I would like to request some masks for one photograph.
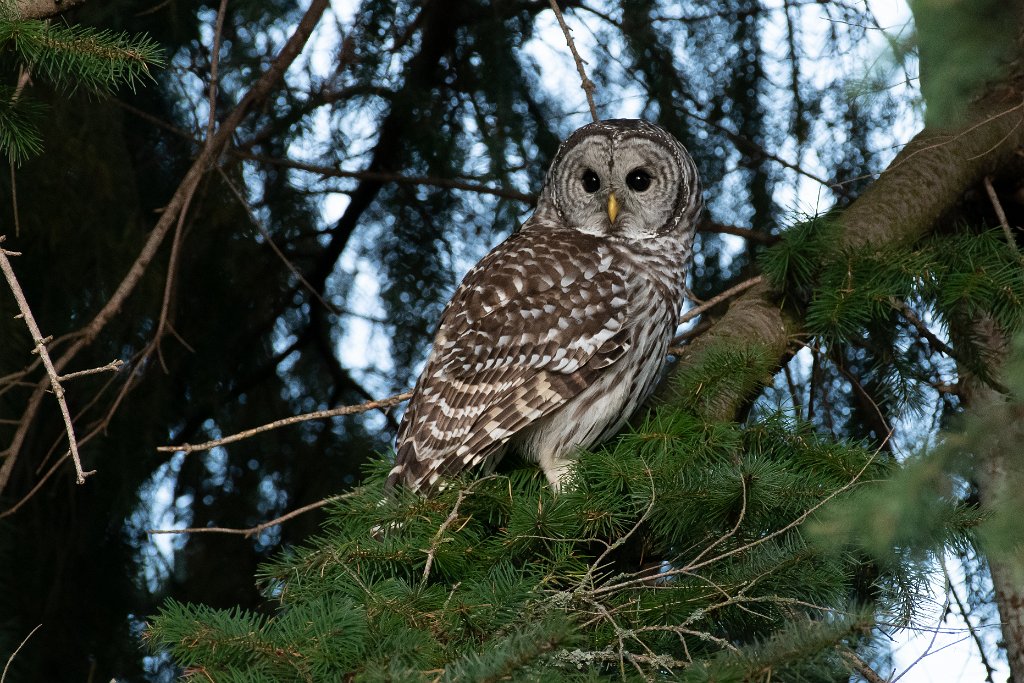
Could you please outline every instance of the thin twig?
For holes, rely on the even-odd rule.
[[[592,578],[595,572],[603,563],[606,557],[612,552],[623,545],[642,525],[649,517],[654,507],[656,500],[656,489],[652,469],[642,459],[651,489],[651,496],[645,511],[629,531],[615,540],[612,544],[608,545],[602,553],[588,568],[586,573],[579,583],[579,587],[576,592],[592,582]]]
[[[587,76],[584,66],[585,63],[580,56],[577,50],[569,28],[564,19],[561,11],[556,0],[549,0],[549,3],[556,17],[558,23],[563,33],[576,65],[581,81],[581,88],[584,90],[593,121],[596,122],[600,120],[595,102],[593,96],[595,85]]]
[[[227,4],[227,0],[221,0],[216,18],[211,59],[210,74],[210,83],[208,97],[208,106],[209,112],[206,137],[208,142],[212,140],[214,133],[216,121],[216,101],[219,85],[218,70],[223,27]]]
[[[898,310],[904,318],[914,326],[921,335],[927,340],[933,351],[939,352],[951,358],[956,358],[955,352],[944,342],[934,334],[905,302],[893,296],[891,302],[892,306]]]
[[[976,631],[969,617],[968,611],[961,600],[951,579],[944,558],[940,558],[940,563],[949,591],[967,627],[969,633],[975,643],[980,659],[986,670],[986,679],[987,683],[994,683],[993,673],[995,673],[995,669],[989,661],[980,637]]]
[[[870,667],[870,665],[854,652],[848,648],[839,648],[840,655],[848,661],[854,669],[869,683],[886,683],[882,677]]]
[[[741,494],[742,498],[741,503],[741,509],[735,524],[729,532],[719,538],[709,545],[695,557],[690,562],[691,565],[695,564],[716,547],[735,535],[739,529],[745,517],[747,506],[747,482],[746,475],[740,472]]]
[[[984,176],[984,183],[988,197],[998,218],[1008,245],[1015,254],[1020,258],[1020,253],[1004,210],[994,188],[990,176]]]
[[[698,224],[697,231],[732,235],[740,237],[749,241],[768,246],[774,245],[782,239],[779,236],[757,231],[751,229],[728,225],[709,220],[705,220]]]
[[[927,656],[931,653],[940,632],[940,627],[949,611],[950,600],[949,591],[950,583],[947,574],[944,587],[945,600],[936,625],[929,643],[923,652],[908,666],[899,674],[894,676],[895,671],[890,674],[888,683],[896,683],[914,668]]]
[[[59,376],[59,380],[64,381],[77,378],[84,376],[106,372],[118,372],[120,368],[124,365],[124,360],[116,359],[103,366],[75,372]]]
[[[458,517],[459,509],[466,495],[472,489],[464,489],[459,491],[458,496],[450,513],[444,522],[440,525],[431,542],[431,546],[428,551],[424,568],[421,579],[421,585],[426,583],[435,558],[436,553],[439,547],[444,533],[447,529]]]
[[[0,513],[0,519],[14,514],[38,492],[46,482],[58,469],[61,464],[66,460],[71,451],[66,451],[63,456],[59,458],[53,463],[49,469],[32,488],[29,492],[24,495],[19,501],[9,508]]]
[[[16,656],[27,642],[42,625],[43,624],[39,624],[29,632],[29,633],[21,642],[8,659],[3,670],[2,674],[0,674],[0,683],[4,683],[10,666]]]
[[[251,222],[257,229],[275,254],[293,274],[307,291],[323,305],[325,309],[336,315],[342,314],[335,306],[326,301],[318,290],[312,286],[299,270],[287,257],[275,242],[269,231],[256,216],[248,201],[237,186],[229,177],[221,166],[216,167],[229,189],[245,210]]]
[[[329,177],[353,178],[355,179],[431,186],[492,195],[532,204],[537,200],[535,195],[516,191],[516,190],[492,187],[478,183],[454,179],[424,176],[414,176],[376,171],[351,171],[342,169],[337,166],[322,165],[299,160],[261,156],[232,149],[230,154],[242,159],[294,169]]]
[[[762,282],[764,278],[760,275],[744,281],[722,292],[701,304],[685,312],[681,317],[677,324],[683,324],[693,319],[722,302],[731,298]],[[683,340],[689,336],[688,333],[683,333],[672,340],[672,346],[675,347]],[[669,352],[681,351],[681,349],[671,348]]]
[[[318,411],[285,418],[225,437],[195,445],[185,443],[180,445],[160,446],[156,450],[160,452],[180,452],[189,453],[208,450],[214,447],[236,442],[270,430],[307,421],[362,413],[376,409],[387,409],[412,397],[412,392],[408,391],[384,399],[353,405]]]
[[[12,157],[9,162],[10,166],[11,194],[11,203],[16,237],[20,237],[20,214],[18,206],[18,200],[16,176],[16,167],[14,158]],[[24,65],[19,68],[19,77],[13,94],[11,100],[12,107],[16,104],[23,90],[31,81],[31,70]]]
[[[307,512],[323,507],[335,501],[349,497],[351,493],[332,496],[296,509],[276,518],[249,528],[202,527],[178,529],[150,529],[145,532],[154,535],[161,534],[182,534],[215,533],[241,535],[247,538],[266,530]]]
[[[35,352],[38,353],[46,370],[52,390],[58,402],[65,426],[72,458],[76,469],[76,482],[83,485],[86,477],[95,473],[95,471],[83,472],[77,442],[69,409],[66,402],[59,375],[50,357],[46,347],[47,338],[42,335],[7,256],[21,255],[17,252],[12,252],[0,248],[0,267],[16,300],[19,310],[32,337],[35,347]],[[6,238],[0,235],[0,244]]]
[[[686,352],[686,347],[681,345],[701,335],[709,330],[714,325],[708,321],[704,321],[679,334],[672,340],[671,345],[667,352],[670,355],[679,356]]]

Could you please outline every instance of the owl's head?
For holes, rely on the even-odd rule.
[[[541,208],[554,208],[563,224],[589,234],[637,240],[666,235],[678,230],[692,231],[702,206],[701,187],[694,162],[682,144],[662,128],[642,120],[612,119],[586,125],[577,130],[561,145],[549,171],[541,201]]]

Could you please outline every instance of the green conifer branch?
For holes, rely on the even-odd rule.
[[[162,53],[157,43],[144,34],[133,35],[88,27],[53,24],[37,20],[0,21],[0,45],[11,45],[22,60],[38,75],[62,89],[72,92],[81,87],[94,92],[109,92],[120,86],[126,86],[133,89],[143,80],[152,78],[149,67],[163,65]]]
[[[0,86],[0,151],[5,155],[17,166],[30,157],[40,153],[43,147],[41,134],[36,123],[42,115],[44,108],[22,92],[15,98],[15,88]]]

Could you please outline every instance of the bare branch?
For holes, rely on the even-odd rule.
[[[956,604],[959,611],[975,644],[977,651],[982,663],[986,670],[986,683],[994,683],[993,675],[995,670],[988,658],[982,641],[969,617],[969,612],[960,598],[952,581],[945,563],[945,559],[940,556],[940,563],[949,593]]]
[[[870,665],[854,652],[848,648],[843,647],[839,649],[840,655],[849,662],[854,669],[869,683],[886,683],[882,677],[870,667]]]
[[[584,577],[580,580],[577,592],[585,586],[591,583],[594,573],[600,568],[607,556],[617,548],[622,546],[642,525],[649,517],[654,507],[656,500],[655,484],[652,471],[643,460],[651,489],[650,499],[644,512],[628,532],[620,536],[612,543],[607,545],[605,549],[589,567]]]
[[[1006,215],[1000,202],[989,176],[985,176],[983,180],[988,197],[999,220],[1009,247],[1019,258],[1020,254],[1014,237]]]
[[[385,410],[406,400],[412,396],[412,392],[408,391],[385,399],[304,414],[281,419],[273,422],[219,439],[208,441],[197,445],[185,444],[174,446],[162,446],[155,449],[160,452],[181,452],[188,453],[207,450],[219,446],[243,440],[261,433],[282,427],[307,421],[362,413],[376,409]]]
[[[116,359],[103,366],[75,372],[59,376],[58,380],[65,381],[77,378],[84,376],[106,372],[118,372],[125,362],[119,359]]]
[[[317,299],[324,308],[332,313],[337,314],[342,313],[335,306],[326,301],[319,291],[313,287],[299,270],[287,257],[277,245],[269,231],[256,216],[251,206],[241,190],[229,177],[222,167],[218,167],[218,171],[231,192],[243,207],[252,223],[260,233],[274,253],[312,296]]]
[[[584,90],[593,121],[596,122],[600,120],[593,96],[594,91],[596,86],[587,76],[584,66],[585,63],[580,56],[577,50],[569,28],[564,19],[561,11],[556,0],[549,0],[550,5],[554,13],[560,27],[563,33],[576,65],[581,81],[581,88]]]
[[[155,535],[162,534],[183,534],[216,533],[235,535],[241,535],[247,538],[310,511],[326,506],[332,502],[346,498],[353,494],[350,493],[332,496],[296,509],[279,517],[249,528],[203,527],[179,529],[149,529],[146,533]]]
[[[764,281],[764,277],[759,275],[744,281],[724,291],[683,314],[678,323],[682,324],[691,320],[717,305],[731,298]]]
[[[227,4],[227,0],[221,0],[219,6],[215,24],[211,56],[210,79],[208,98],[208,105],[209,113],[206,135],[208,143],[213,139],[216,122],[216,101],[219,84],[219,78],[218,73],[222,33]]]
[[[698,232],[704,232],[726,234],[742,237],[747,240],[768,246],[775,244],[781,239],[779,236],[744,228],[724,224],[709,220],[703,220],[697,227]]]
[[[59,467],[67,458],[70,454],[70,451],[66,451],[64,455],[56,460],[47,471],[32,488],[29,492],[24,495],[19,501],[9,508],[0,513],[0,519],[14,514],[38,492],[49,478],[57,471]]]
[[[50,338],[43,336],[37,324],[9,260],[8,256],[16,256],[21,254],[0,248],[0,269],[3,273],[14,296],[21,314],[32,337],[35,347],[46,370],[52,390],[57,400],[64,422],[72,458],[76,469],[76,482],[83,485],[86,477],[95,473],[95,471],[83,472],[78,450],[78,446],[70,413],[65,398],[59,375],[50,357],[45,344]],[[0,235],[0,244],[6,238]],[[9,459],[13,455],[8,453]]]
[[[904,318],[914,326],[921,335],[926,339],[932,350],[943,354],[951,358],[956,358],[955,352],[944,342],[933,333],[904,301],[894,297],[891,301],[892,306],[898,310]]]
[[[440,525],[431,542],[431,546],[428,551],[424,568],[421,579],[421,585],[427,581],[437,551],[440,546],[443,534],[447,529],[458,517],[459,509],[466,495],[472,489],[464,489],[459,491],[458,496],[450,513],[444,522]]]
[[[666,578],[681,574],[691,574],[697,570],[748,550],[776,538],[797,527],[818,510],[836,497],[853,488],[860,480],[863,474],[872,463],[891,437],[891,432],[851,480],[817,502],[785,526],[770,533],[765,534],[751,541],[708,559],[700,561],[704,554],[703,552],[685,566],[662,571],[661,566],[654,568],[658,571],[657,578]],[[647,582],[652,576],[645,576],[650,570],[639,573],[638,578],[629,579],[599,587],[593,591],[593,595],[617,591]]]
[[[33,628],[25,638],[21,642],[8,659],[3,670],[2,674],[0,674],[0,683],[4,683],[10,666],[16,656],[36,631],[43,626],[39,624]]]
[[[536,196],[510,189],[496,188],[478,183],[454,179],[423,176],[410,176],[401,174],[376,171],[348,171],[335,166],[321,165],[298,160],[266,157],[236,150],[230,153],[240,158],[304,171],[327,177],[340,177],[374,181],[424,185],[487,194],[532,204],[536,201]]]

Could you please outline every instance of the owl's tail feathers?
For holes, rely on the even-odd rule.
[[[389,473],[384,485],[384,491],[386,495],[391,495],[391,494],[399,483],[399,482],[403,480],[406,467],[405,463],[399,463],[394,466]]]

